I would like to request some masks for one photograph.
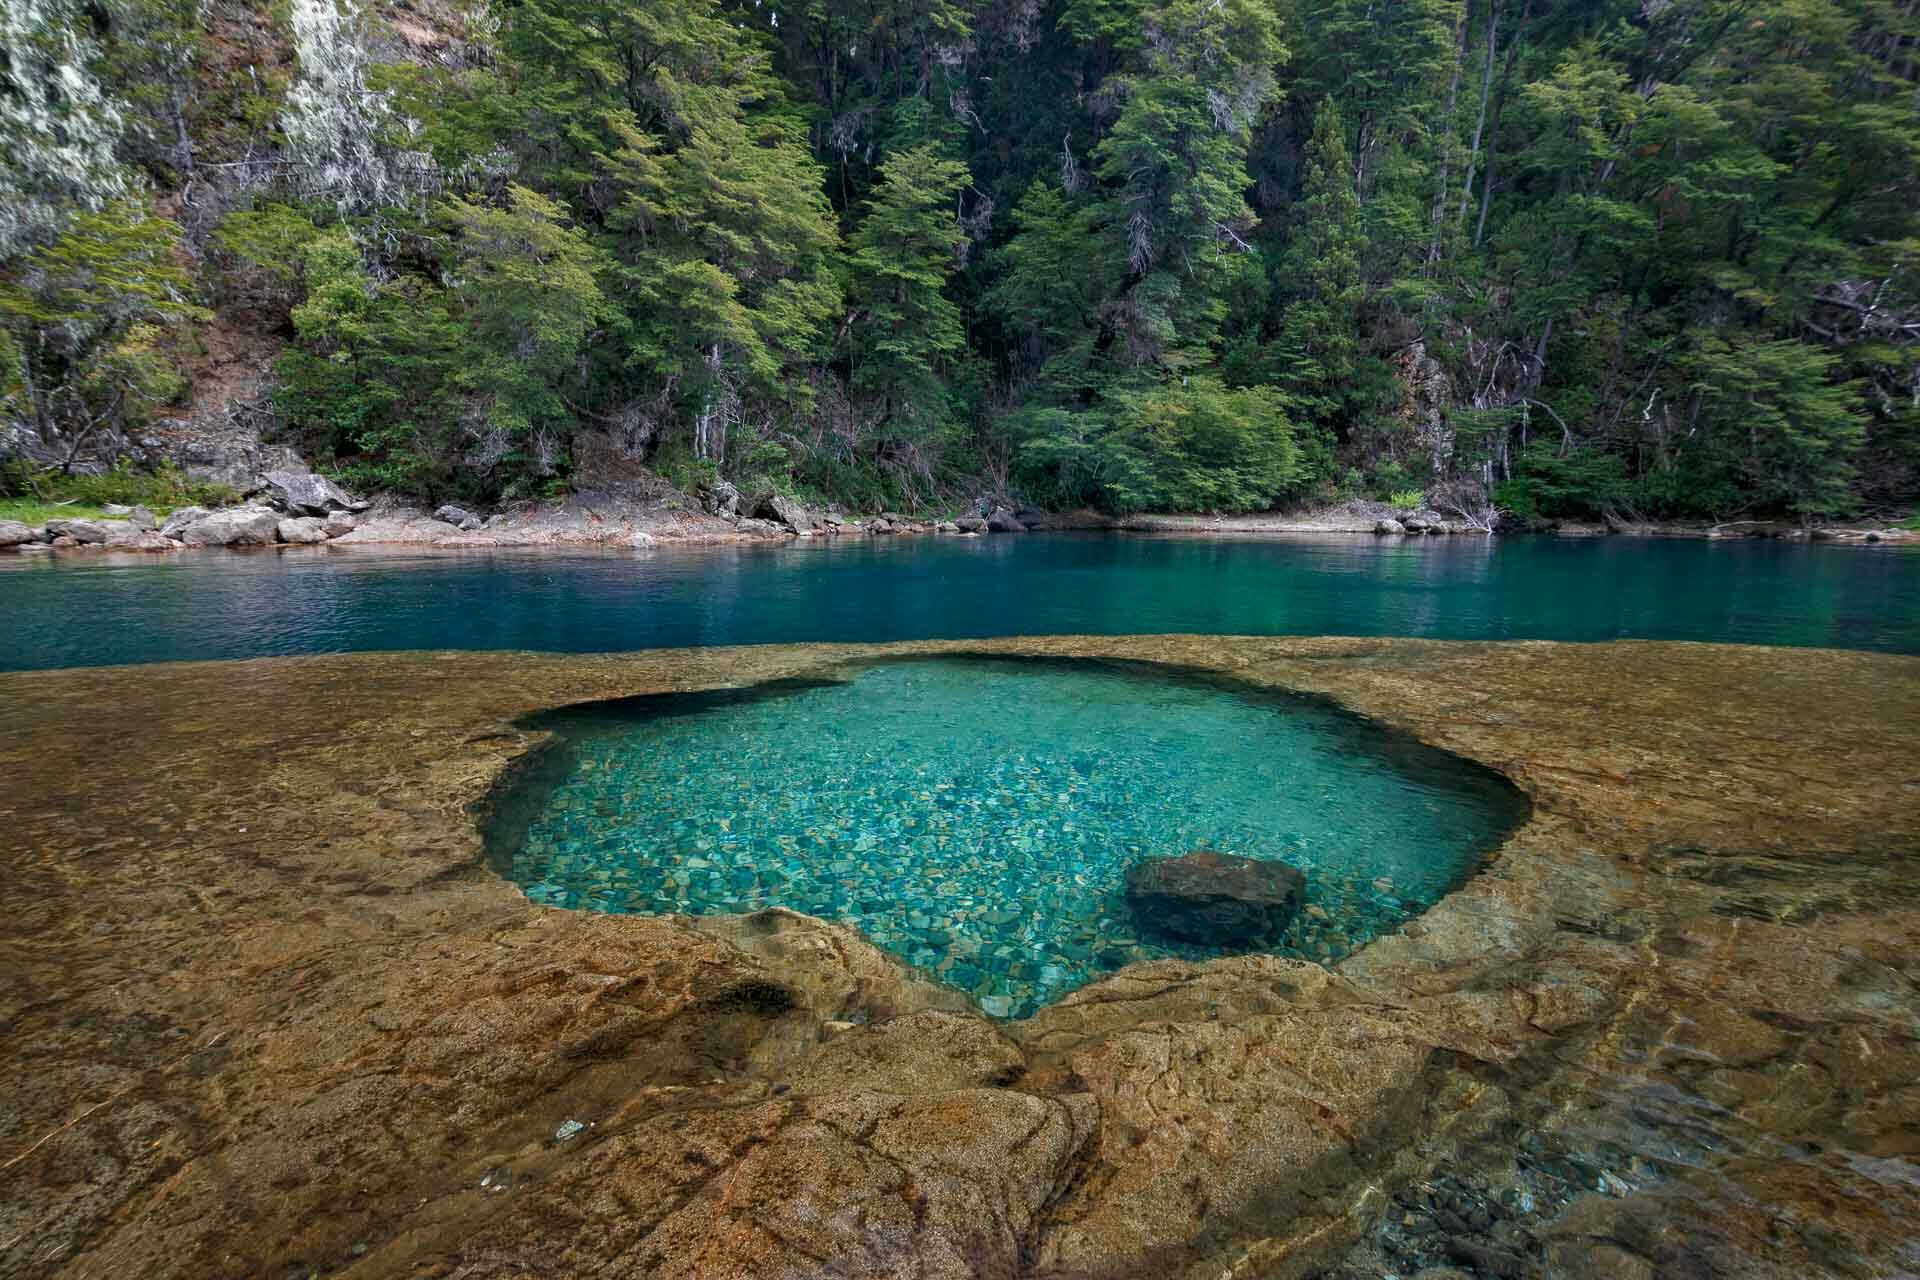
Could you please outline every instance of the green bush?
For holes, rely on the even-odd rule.
[[[1582,447],[1563,454],[1553,442],[1536,441],[1519,457],[1511,478],[1495,486],[1492,496],[1496,505],[1521,517],[1598,517],[1630,496],[1625,460],[1616,455]]]
[[[1389,504],[1399,511],[1411,512],[1419,510],[1424,502],[1424,494],[1420,489],[1412,488],[1395,492],[1389,495],[1388,500]]]
[[[1418,488],[1418,483],[1414,475],[1405,465],[1394,459],[1389,458],[1376,463],[1372,468],[1371,481],[1371,492],[1382,500],[1391,501],[1394,494]]]
[[[1300,490],[1311,477],[1278,393],[1270,388],[1230,389],[1213,377],[1197,375],[1112,395],[1101,410],[1076,413],[1061,409],[1027,409],[1016,415],[1012,424],[1023,485],[1037,497],[1064,505],[1089,503],[1120,513],[1147,510],[1242,512],[1263,509]]]

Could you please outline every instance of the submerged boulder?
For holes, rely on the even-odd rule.
[[[1126,873],[1125,890],[1129,904],[1144,926],[1187,941],[1222,946],[1253,945],[1276,940],[1301,904],[1307,879],[1301,871],[1284,863],[1198,850],[1180,857],[1156,859],[1136,864]]]
[[[352,511],[365,510],[370,504],[352,497],[327,478],[310,472],[270,471],[263,478],[263,488],[273,504],[295,516],[304,515],[325,516],[329,511],[341,509]]]

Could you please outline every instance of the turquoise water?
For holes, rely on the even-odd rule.
[[[405,553],[370,548],[28,558],[0,551],[0,670],[392,649],[522,649],[591,653],[672,646],[1089,633],[1323,634],[1591,641],[1631,638],[1822,646],[1920,653],[1920,548],[1634,539],[1479,538],[1377,539],[1364,536],[1264,539],[1038,534],[977,538],[870,538],[835,547],[818,543],[614,552]]]
[[[637,699],[546,717],[566,745],[502,802],[493,840],[496,862],[536,903],[628,913],[741,913],[776,906],[855,924],[876,944],[970,994],[994,1016],[1022,1016],[1095,977],[1138,959],[1226,954],[1161,937],[1131,913],[1120,890],[1128,866],[1203,848],[1290,863],[1308,874],[1306,903],[1278,951],[1328,961],[1409,920],[1463,880],[1525,814],[1523,798],[1497,775],[1317,703],[1118,665],[959,659],[886,663],[848,672],[846,682]]]

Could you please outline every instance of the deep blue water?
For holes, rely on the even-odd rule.
[[[926,537],[595,553],[520,551],[415,554],[367,549],[184,553],[165,557],[0,557],[0,670],[386,649],[522,649],[587,652],[673,646],[1082,633],[1328,634],[1587,641],[1634,638],[1823,646],[1920,653],[1920,549],[1743,541],[1451,537],[1392,541],[1362,536],[1267,539],[1041,534],[966,539]]]

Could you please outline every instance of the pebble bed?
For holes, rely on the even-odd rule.
[[[502,867],[536,903],[629,913],[741,913],[777,906],[857,925],[871,941],[974,997],[990,1016],[1021,1017],[1088,981],[1136,960],[1227,954],[1159,936],[1127,906],[1122,878],[1133,863],[1203,848],[1288,862],[1308,874],[1306,903],[1276,951],[1327,962],[1404,923],[1460,882],[1525,814],[1520,795],[1495,775],[1308,700],[1261,694],[1108,664],[937,658],[879,664],[849,672],[844,682],[641,699],[553,719],[568,744],[559,776],[544,779],[524,831]]]

